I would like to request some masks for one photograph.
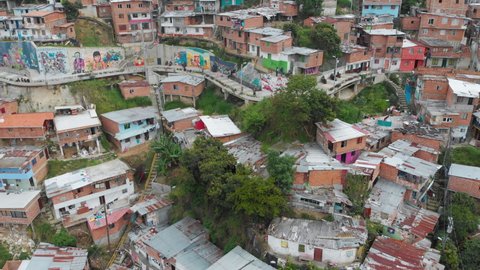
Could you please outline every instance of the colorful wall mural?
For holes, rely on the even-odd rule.
[[[212,66],[212,71],[217,72],[221,72],[222,74],[229,75],[231,74],[231,72],[237,69],[237,65],[235,63],[227,61],[225,61],[220,58],[215,56],[211,56],[210,59]]]
[[[33,42],[0,42],[0,51],[1,57],[0,62],[0,66],[5,67],[17,69],[19,70],[27,68],[34,69],[38,70],[38,64],[36,51],[36,47]]]
[[[41,47],[37,49],[37,57],[39,60],[39,68],[40,72],[53,75],[61,73],[66,74],[79,74],[119,67],[120,62],[124,59],[124,53],[122,48],[85,48],[67,47],[63,48],[55,47]]]
[[[201,49],[197,48],[185,48],[185,50],[178,51],[175,55],[174,63],[178,65],[185,65],[188,67],[194,67],[206,69],[210,69],[211,67],[210,57],[213,55],[211,52]]]

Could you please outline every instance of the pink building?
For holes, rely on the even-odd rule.
[[[407,39],[404,39],[401,51],[401,58],[400,71],[411,71],[415,70],[418,66],[424,66],[425,52],[425,47],[411,41]]]

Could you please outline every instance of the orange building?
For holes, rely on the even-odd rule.
[[[128,99],[136,97],[149,97],[151,92],[151,88],[147,81],[143,80],[138,81],[134,80],[131,80],[127,81],[122,81],[119,85],[120,90],[124,99]]]
[[[187,108],[180,109],[180,108],[164,111],[161,112],[163,125],[166,129],[174,132],[178,132],[195,127],[193,121],[199,117],[200,112],[191,107]]]
[[[449,175],[448,188],[450,191],[457,192],[465,193],[477,199],[480,199],[480,167],[469,166],[458,164],[451,164],[449,171],[448,170]]]
[[[3,201],[0,205],[0,224],[4,225],[11,224],[30,225],[35,218],[40,214],[40,204],[39,206],[40,190],[30,190],[32,191],[4,192],[0,192],[0,201]]]
[[[107,245],[109,240],[112,243],[116,243],[121,237],[126,228],[130,221],[129,217],[131,212],[129,208],[111,210],[108,214],[106,218],[104,213],[102,216],[96,216],[87,222],[91,237],[96,245]]]
[[[191,75],[174,75],[166,78],[161,81],[162,87],[161,85],[162,91],[164,96],[169,96],[172,101],[174,97],[179,99],[182,101],[191,103],[195,106],[196,101],[203,91],[205,87],[205,79],[202,77]]]
[[[48,133],[53,130],[53,122],[54,114],[50,112],[42,113],[26,113],[6,115],[1,116],[0,127],[0,139],[8,144],[43,144],[47,137]]]
[[[0,117],[4,115],[14,114],[18,113],[18,101],[14,99],[0,98]]]
[[[154,2],[150,0],[112,0],[110,4],[115,35],[119,43],[128,43],[146,41],[152,41],[154,38],[156,30],[156,24],[154,23],[152,13],[154,9]]]
[[[27,35],[23,35],[26,39],[42,41],[55,40],[64,40],[70,38],[75,38],[75,32],[73,23],[67,23],[66,14],[63,12],[55,10],[56,11],[34,11],[23,15],[23,25],[27,32]]]

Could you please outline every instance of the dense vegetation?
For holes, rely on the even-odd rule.
[[[472,146],[460,146],[462,147],[458,147],[451,149],[450,160],[451,163],[456,163],[471,166],[475,166],[480,167],[480,148],[479,148]],[[441,159],[439,158],[439,160],[443,160]]]
[[[80,15],[79,10],[79,9],[83,8],[83,6],[80,1],[73,1],[63,0],[65,1],[61,1],[63,8],[66,14],[67,20],[68,21],[72,21],[76,20],[79,15]]]
[[[105,162],[116,157],[112,154],[103,157],[102,160],[96,159],[90,159],[84,158],[86,159],[63,160],[58,160],[50,159],[48,162],[48,173],[47,178],[49,178],[69,172],[77,170],[83,168],[100,164],[100,163]]]
[[[113,111],[136,107],[151,106],[153,101],[148,97],[136,97],[131,99],[125,100],[121,94],[118,88],[114,86],[117,81],[104,79],[91,80],[79,81],[69,84],[70,90],[73,95],[77,95],[80,97],[84,97],[91,103],[95,104],[97,114],[101,114]]]
[[[323,1],[321,0],[296,0],[296,2],[299,8],[299,19],[303,19],[302,20],[311,16],[320,16],[322,12],[322,5]]]
[[[349,123],[355,123],[361,121],[365,115],[383,115],[389,106],[396,104],[398,99],[395,94],[387,87],[383,84],[376,84],[364,89],[354,98],[350,101],[339,101],[337,109],[337,117],[342,120]]]
[[[336,31],[332,25],[325,23],[320,23],[313,27],[308,27],[302,26],[296,23],[288,23],[283,26],[284,31],[291,31],[293,39],[293,41],[296,46],[312,48],[322,50],[324,51],[326,58],[330,58],[334,56],[341,56],[340,43],[340,39],[337,34]]]
[[[234,105],[223,99],[219,96],[215,94],[214,88],[206,88],[203,92],[199,99],[198,98],[197,105],[198,109],[202,110],[203,114],[209,115],[212,114],[229,114],[234,110]]]
[[[12,255],[9,252],[9,251],[6,246],[0,243],[0,267],[3,267],[6,261],[10,260],[12,259]]]
[[[357,215],[363,215],[364,204],[369,192],[369,182],[368,178],[362,175],[358,175],[348,174],[346,180],[346,184],[344,192],[348,197],[352,203],[351,213]]]
[[[221,143],[213,139],[200,137],[196,140],[192,148],[183,152],[180,158],[179,174],[170,183],[176,187],[170,196],[175,202],[172,217],[173,221],[177,220],[186,215],[199,219],[209,231],[213,242],[228,251],[238,244],[245,245],[248,241],[246,234],[246,230],[249,224],[254,223],[262,225],[268,224],[273,217],[279,216],[286,206],[286,199],[281,189],[276,186],[274,179],[266,179],[253,175],[249,169],[237,164],[236,160]]]
[[[248,106],[240,114],[241,125],[244,130],[251,133],[258,138],[263,141],[271,142],[276,141],[284,141],[289,142],[297,140],[307,141],[313,139],[315,132],[315,122],[326,122],[335,118],[335,113],[337,104],[337,100],[330,97],[323,91],[318,90],[315,76],[294,75],[289,78],[289,82],[284,90],[270,98]]]

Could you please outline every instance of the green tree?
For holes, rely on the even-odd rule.
[[[0,267],[3,267],[6,261],[11,260],[12,260],[12,256],[9,252],[8,248],[4,246],[4,245],[0,243]]]
[[[66,14],[67,20],[69,21],[73,21],[77,19],[79,15],[79,9],[83,8],[83,6],[80,1],[73,2],[73,3],[67,0],[63,0],[65,1],[62,1],[62,5]]]
[[[469,234],[476,232],[479,222],[478,218],[476,215],[475,202],[471,197],[466,194],[462,193],[455,193],[452,199],[452,203],[450,205],[450,213],[453,218],[455,235],[454,235],[459,243],[461,244],[465,241]],[[442,219],[446,223],[446,218],[444,215]]]
[[[425,0],[404,0],[402,1],[401,10],[401,14],[409,14],[410,12],[410,8],[414,6],[421,7],[425,7]]]
[[[250,133],[254,136],[258,136],[262,132],[266,125],[271,108],[270,107],[271,103],[267,100],[263,100],[258,103],[249,105],[242,113],[241,121],[242,129]]]
[[[341,54],[340,45],[341,41],[337,34],[336,30],[331,24],[325,23],[320,23],[315,26],[314,30],[311,34],[312,43],[314,44],[314,48],[319,49],[324,51],[327,57],[340,56]]]
[[[247,176],[239,179],[241,184],[228,196],[228,200],[232,202],[235,211],[245,214],[247,216],[257,220],[268,221],[272,218],[278,216],[286,205],[286,199],[279,188],[275,186],[274,182],[270,180],[265,180],[259,177],[251,177]]]
[[[286,155],[284,156],[280,156],[280,153],[275,151],[270,151],[267,155],[267,169],[270,176],[274,181],[275,185],[285,194],[289,194],[293,183],[294,171],[295,158],[291,156]]]
[[[159,173],[165,175],[168,168],[177,165],[181,155],[182,151],[180,145],[174,142],[172,136],[163,134],[155,141],[154,141],[151,147],[159,156],[160,160],[158,170]]]
[[[352,207],[351,212],[360,216],[363,212],[364,206],[368,193],[368,189],[369,181],[367,177],[363,175],[358,175],[348,174],[346,178],[346,186],[344,192],[348,197],[352,203]]]
[[[446,243],[444,251],[441,258],[440,262],[445,265],[447,269],[454,270],[458,270],[459,268],[459,259],[457,247],[456,247],[450,239]]]
[[[480,239],[473,239],[466,241],[461,252],[461,260],[463,268],[463,269],[472,270],[479,269],[480,263]]]
[[[312,16],[320,16],[322,12],[322,5],[323,1],[321,0],[296,0],[297,5],[299,8],[299,15],[300,19],[304,19],[309,17]]]
[[[75,247],[77,243],[77,239],[72,235],[68,233],[68,231],[64,228],[61,229],[61,230],[52,237],[52,243],[57,246],[61,247],[65,247],[69,246],[71,247]]]

